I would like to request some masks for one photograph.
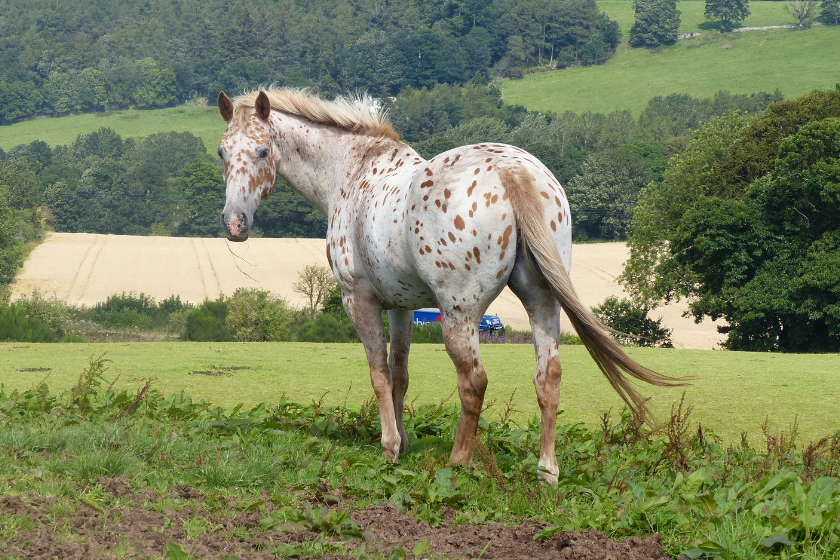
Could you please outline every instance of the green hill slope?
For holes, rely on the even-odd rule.
[[[674,46],[643,49],[620,47],[613,58],[605,65],[583,68],[575,68],[531,76],[504,84],[505,103],[520,104],[532,110],[562,112],[566,110],[604,112],[629,109],[637,116],[654,96],[675,93],[687,93],[695,97],[712,97],[717,90],[725,89],[733,93],[752,93],[761,90],[772,92],[778,87],[787,99],[818,88],[833,88],[840,80],[837,45],[840,45],[840,26],[820,26],[802,30],[785,29],[723,34],[707,30],[702,36],[678,41]],[[682,10],[693,3],[685,2],[677,6]]]
[[[208,152],[215,152],[226,125],[219,115],[216,107],[198,106],[181,106],[155,110],[129,110],[104,113],[94,113],[54,118],[41,118],[0,127],[0,148],[7,151],[18,144],[27,144],[35,140],[42,140],[52,147],[72,143],[79,134],[87,134],[103,127],[108,127],[114,130],[124,138],[131,137],[142,137],[158,132],[175,131],[179,132],[188,131],[201,138]]]
[[[742,23],[742,27],[760,27],[793,24],[794,20],[785,10],[785,2],[775,1],[754,1],[749,4],[751,15]],[[677,3],[677,8],[681,13],[680,33],[705,33],[717,29],[716,23],[706,20],[704,16],[705,6],[705,1],[699,0],[685,0]],[[626,40],[630,29],[634,22],[634,2],[630,0],[598,0],[598,7],[619,24]]]

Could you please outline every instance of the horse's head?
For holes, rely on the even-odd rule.
[[[234,105],[224,92],[219,92],[218,105],[221,116],[229,124],[223,135],[218,153],[224,164],[224,176],[226,187],[226,203],[221,216],[221,223],[230,241],[243,241],[247,239],[252,228],[254,214],[261,200],[273,192],[276,172],[275,157],[271,137],[269,118],[271,107],[265,92],[259,91],[252,111],[246,115],[234,114]]]

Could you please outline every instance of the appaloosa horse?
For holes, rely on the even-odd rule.
[[[561,305],[610,384],[635,413],[644,416],[650,412],[623,372],[654,385],[675,385],[679,380],[651,372],[628,357],[576,296],[568,275],[571,259],[571,217],[564,190],[549,170],[534,157],[516,146],[488,143],[456,148],[427,161],[401,141],[369,99],[324,101],[304,91],[272,88],[231,99],[220,92],[217,106],[228,125],[219,147],[226,185],[226,204],[220,219],[230,241],[246,240],[259,202],[272,193],[277,173],[328,218],[326,256],[341,289],[344,306],[364,345],[381,417],[383,454],[395,461],[408,442],[403,425],[404,396],[408,385],[407,363],[415,308],[439,306],[446,350],[454,363],[462,409],[450,461],[454,465],[470,463],[487,381],[479,350],[479,322],[490,304],[508,285],[527,309],[535,341],[537,366],[534,383],[541,414],[540,475],[551,484],[557,481],[558,471],[554,446],[561,366],[558,356]],[[381,310],[388,309],[390,324],[390,357],[381,316]]]

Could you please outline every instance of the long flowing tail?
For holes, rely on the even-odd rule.
[[[628,356],[610,335],[610,329],[603,325],[580,300],[575,291],[568,273],[562,262],[555,243],[543,218],[544,212],[542,202],[533,182],[533,177],[523,168],[513,170],[501,169],[502,182],[509,194],[519,227],[523,251],[529,266],[534,268],[531,259],[535,260],[536,267],[565,311],[577,333],[602,372],[612,386],[636,416],[650,423],[655,423],[654,417],[646,403],[646,399],[639,394],[630,382],[624,372],[639,380],[658,386],[679,386],[687,384],[685,380],[660,374],[641,365]]]

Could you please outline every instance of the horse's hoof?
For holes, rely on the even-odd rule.
[[[383,448],[383,454],[386,459],[387,460],[392,463],[397,463],[401,448],[399,439],[394,445],[388,445],[383,443],[382,450]]]

